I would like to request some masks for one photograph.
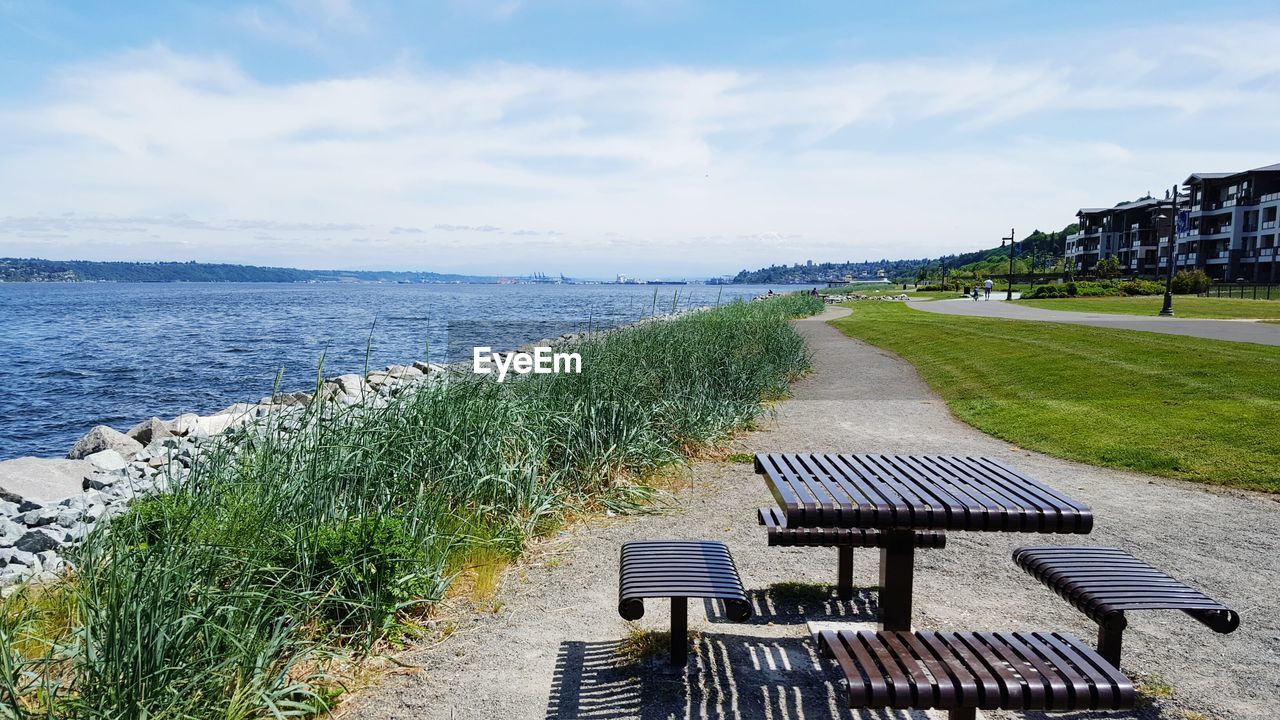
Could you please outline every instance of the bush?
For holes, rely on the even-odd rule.
[[[1074,293],[1068,293],[1078,297],[1119,296],[1122,292],[1115,282],[1076,282],[1068,285],[1074,287]]]
[[[1121,267],[1118,258],[1110,256],[1099,261],[1096,265],[1095,272],[1099,278],[1108,279],[1117,277],[1121,271]]]
[[[1037,287],[1028,294],[1022,296],[1031,299],[1041,299],[1064,298],[1069,296],[1064,288],[1056,285],[1042,285]]]
[[[1203,270],[1197,269],[1181,270],[1176,273],[1172,281],[1172,292],[1176,294],[1199,294],[1207,291],[1211,283],[1211,279]]]
[[[1146,280],[1136,279],[1121,283],[1118,287],[1125,296],[1139,296],[1160,295],[1164,293],[1164,285],[1158,282]]]
[[[408,605],[431,597],[434,586],[429,577],[431,568],[427,564],[423,545],[406,528],[403,520],[397,517],[375,516],[354,519],[319,529],[309,538],[311,546],[303,548],[304,554],[310,553],[312,571],[325,590],[324,617],[342,632],[362,631],[374,634],[385,628],[399,610]]]

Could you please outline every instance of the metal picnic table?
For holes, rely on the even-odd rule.
[[[1091,509],[987,457],[769,453],[755,455],[755,471],[764,475],[771,492],[785,514],[788,527],[879,528],[885,535],[880,558],[880,610],[884,630],[910,630],[915,538],[917,530],[1084,534],[1091,532],[1093,519]]]

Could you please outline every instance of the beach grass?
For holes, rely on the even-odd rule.
[[[841,332],[894,352],[912,363],[958,418],[987,433],[1026,448],[1085,463],[1210,484],[1280,493],[1280,436],[1275,431],[1275,419],[1280,416],[1280,354],[1271,346],[1068,324],[938,315],[891,303],[857,303],[852,315],[831,322]]]
[[[504,566],[519,556],[528,539],[554,531],[569,518],[607,509],[624,512],[641,508],[661,491],[648,478],[661,478],[692,449],[717,445],[756,420],[767,398],[785,395],[788,382],[809,368],[807,350],[787,320],[821,311],[821,300],[797,295],[715,309],[592,336],[573,348],[582,355],[582,374],[532,375],[502,384],[467,373],[404,395],[354,408],[314,401],[300,417],[282,416],[263,429],[238,429],[202,453],[185,481],[163,494],[139,501],[70,555],[77,568],[54,592],[18,592],[0,606],[0,714],[23,718],[67,717],[172,719],[302,717],[324,712],[335,696],[334,673],[383,647],[436,605],[459,579],[471,600],[496,613],[502,605],[494,599]]]
[[[1173,302],[1175,317],[1230,319],[1280,319],[1280,293],[1274,301],[1231,298],[1203,297],[1191,295],[1175,296]],[[1022,299],[1014,301],[1020,304],[1044,309],[1112,314],[1157,315],[1163,304],[1163,296],[1136,296],[1132,297],[1104,296],[1045,299]]]

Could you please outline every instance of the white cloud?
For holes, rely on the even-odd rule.
[[[0,161],[0,253],[234,260],[285,264],[449,268],[486,264],[498,273],[537,269],[582,272],[677,270],[724,272],[774,262],[934,255],[994,243],[1009,228],[1057,227],[1071,221],[1074,209],[1156,192],[1191,171],[1240,168],[1275,162],[1273,123],[1280,110],[1280,53],[1246,41],[1280,33],[1277,26],[1226,27],[1230,32],[1201,27],[1189,43],[1165,43],[1169,29],[1098,47],[1066,44],[1029,62],[995,57],[928,58],[775,71],[670,67],[595,72],[497,63],[449,73],[409,67],[318,81],[271,84],[258,81],[227,58],[189,56],[159,46],[58,72],[41,98],[0,109],[0,135],[9,138]],[[341,22],[350,5],[335,2],[316,11],[315,23]],[[374,259],[359,250],[373,244],[388,250]]]

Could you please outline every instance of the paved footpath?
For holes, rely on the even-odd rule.
[[[384,677],[343,704],[339,717],[391,720],[667,720],[916,720],[941,716],[899,710],[850,713],[832,664],[818,657],[807,637],[806,621],[866,622],[876,617],[876,551],[855,552],[854,579],[863,588],[851,602],[780,597],[765,590],[781,581],[832,582],[836,560],[833,548],[769,548],[754,511],[773,499],[748,464],[706,461],[692,464],[691,483],[673,512],[575,525],[504,575],[499,612],[454,605],[444,612],[455,631],[446,641],[402,652],[399,661],[420,668]],[[843,335],[823,321],[848,312],[834,307],[821,317],[795,323],[813,353],[814,370],[756,431],[739,437],[737,451],[933,453],[992,456],[1093,507],[1096,527],[1090,536],[1047,536],[976,532],[952,533],[945,550],[921,550],[916,559],[916,627],[945,630],[1061,630],[1091,641],[1097,627],[1014,565],[1010,550],[1027,543],[1085,543],[1121,546],[1229,603],[1242,615],[1242,627],[1231,635],[1218,635],[1179,612],[1134,613],[1125,636],[1124,669],[1169,686],[1171,697],[1133,712],[1072,714],[1072,720],[1188,720],[1274,720],[1280,680],[1280,505],[1273,496],[1208,488],[1072,463],[1019,449],[958,422],[906,361]],[[638,667],[617,664],[615,652],[628,629],[617,613],[618,550],[623,541],[641,538],[704,538],[722,540],[730,547],[757,612],[751,623],[736,624],[691,602],[690,628],[699,631],[687,673],[668,673],[660,661]],[[665,601],[647,603],[640,628],[661,629],[670,621]],[[1044,720],[1045,715],[983,712],[985,720]]]
[[[1199,337],[1203,338],[1273,345],[1280,345],[1280,324],[1264,323],[1248,320],[1198,319],[1096,313],[1050,310],[997,300],[974,302],[964,299],[912,302],[911,307],[935,313],[1065,323]]]

